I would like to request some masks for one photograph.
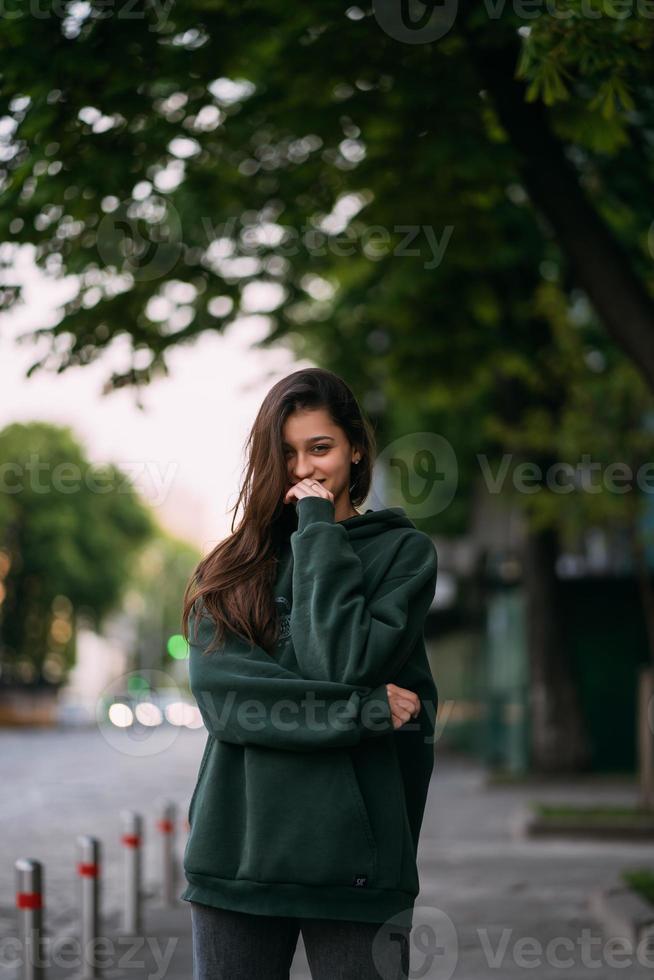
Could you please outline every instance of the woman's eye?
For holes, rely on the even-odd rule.
[[[311,448],[314,450],[324,450],[328,451],[331,447],[326,444],[320,444]],[[292,454],[292,450],[285,450],[284,454],[287,458]]]

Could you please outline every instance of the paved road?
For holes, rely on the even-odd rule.
[[[442,755],[438,757],[427,806],[420,851],[421,889],[414,918],[411,976],[437,980],[509,980],[534,974],[541,980],[577,980],[652,977],[629,951],[612,960],[599,926],[591,920],[585,903],[592,887],[615,880],[623,868],[652,863],[652,845],[569,842],[526,842],[511,835],[512,820],[528,799],[627,802],[634,799],[634,789],[625,783],[593,780],[488,788],[482,771],[475,763]],[[169,913],[157,908],[157,840],[154,828],[158,799],[173,798],[185,813],[204,743],[204,732],[157,732],[144,743],[134,743],[126,733],[117,733],[112,745],[96,730],[0,732],[0,760],[2,855],[0,866],[0,941],[7,942],[15,932],[13,904],[13,860],[20,855],[38,858],[45,863],[47,919],[53,937],[72,934],[75,917],[75,837],[81,833],[93,833],[104,841],[104,905],[109,912],[106,933],[114,938],[114,960],[106,979],[145,977],[149,980],[191,980],[188,904]],[[119,811],[127,806],[141,811],[146,819],[145,879],[150,898],[146,909],[145,942],[138,951],[116,933],[122,887]],[[291,973],[293,980],[309,980],[301,938]],[[48,980],[74,975],[63,966],[48,973]],[[0,956],[0,980],[13,980],[14,970],[3,969]]]

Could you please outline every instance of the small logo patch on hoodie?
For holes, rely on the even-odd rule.
[[[354,877],[353,882],[354,887],[366,887],[368,882],[367,876],[363,875],[358,875]]]

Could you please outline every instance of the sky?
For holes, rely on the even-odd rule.
[[[168,356],[169,375],[154,381],[140,393],[143,410],[138,408],[135,392],[125,389],[103,396],[102,386],[114,370],[123,370],[129,365],[129,343],[118,337],[97,362],[58,373],[43,370],[25,378],[26,369],[49,349],[48,341],[19,341],[20,335],[57,322],[57,306],[75,292],[70,280],[55,280],[38,271],[31,258],[31,247],[24,248],[17,257],[11,278],[24,283],[24,303],[0,318],[0,429],[13,422],[43,421],[71,427],[92,464],[112,462],[127,472],[131,481],[166,529],[198,546],[205,553],[229,532],[244,460],[244,444],[265,393],[278,379],[311,362],[296,360],[287,349],[251,350],[250,345],[267,333],[267,318],[254,314],[234,323],[224,334],[205,334],[194,344],[177,349]]]

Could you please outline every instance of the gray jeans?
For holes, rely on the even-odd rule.
[[[193,945],[193,980],[288,980],[300,930],[313,980],[407,980],[409,973],[410,929],[391,924],[385,929],[382,924],[343,920],[260,915],[216,908],[191,902]]]

